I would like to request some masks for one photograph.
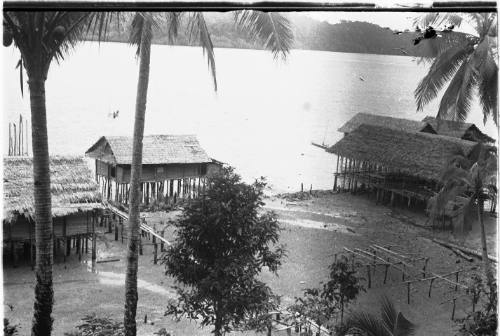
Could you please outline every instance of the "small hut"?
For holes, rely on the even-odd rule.
[[[338,158],[335,176],[334,188],[337,188],[338,177],[342,182],[341,189],[355,191],[361,186],[376,191],[378,201],[388,196],[393,204],[396,196],[407,199],[408,205],[414,200],[426,201],[437,192],[440,175],[447,159],[459,150],[468,154],[475,143],[461,139],[420,132],[408,132],[380,126],[362,124],[347,135],[334,145],[326,150],[331,153],[337,154]]]
[[[97,210],[102,208],[101,197],[97,185],[94,181],[90,170],[83,158],[79,157],[50,157],[50,164],[53,226],[54,242],[54,256],[58,254],[62,243],[65,248],[64,259],[69,255],[72,245],[76,248],[79,255],[88,251],[88,244],[89,238],[93,238],[94,228],[97,218]],[[11,256],[15,266],[18,260],[19,250],[23,246],[25,255],[29,255],[32,266],[34,259],[35,225],[34,220],[33,171],[33,157],[4,157],[4,173],[3,226],[4,248],[8,247],[7,251]],[[95,238],[91,247],[95,250]]]
[[[422,120],[422,121],[432,126],[436,133],[438,134],[470,141],[488,143],[494,143],[495,140],[482,132],[478,128],[475,124],[455,121],[447,120],[436,119],[435,117],[428,116]]]
[[[200,146],[195,136],[191,135],[150,135],[143,138],[142,175],[141,179],[142,203],[148,204],[152,200],[167,197],[175,200],[179,197],[187,198],[195,197],[204,186],[206,175],[219,167],[218,161],[212,160]],[[97,142],[86,151],[86,156],[95,159],[96,180],[99,184],[103,195],[106,199],[127,204],[130,185],[132,154],[132,137],[120,136],[102,136]]]
[[[408,132],[422,132],[436,134],[436,132],[430,124],[424,121],[419,121],[392,117],[372,114],[364,113],[358,113],[337,130],[347,135],[363,124],[386,127],[392,129]]]

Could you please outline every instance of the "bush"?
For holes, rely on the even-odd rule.
[[[124,336],[124,330],[123,323],[114,321],[108,318],[101,318],[94,315],[88,315],[83,318],[84,323],[77,326],[78,331],[70,333],[65,333],[65,336]]]
[[[12,336],[17,335],[17,325],[12,325],[10,324],[8,319],[6,318],[4,318],[4,335],[7,336]]]

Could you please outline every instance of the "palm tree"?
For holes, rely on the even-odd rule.
[[[489,287],[493,283],[494,277],[488,256],[484,223],[483,218],[483,214],[484,200],[489,199],[496,200],[496,189],[497,159],[496,149],[478,142],[467,155],[462,151],[451,157],[441,176],[441,182],[443,186],[437,195],[430,201],[430,213],[431,217],[435,217],[442,213],[448,203],[455,200],[459,196],[466,200],[460,210],[462,218],[467,221],[476,204],[477,210],[477,216],[480,226],[481,232],[482,258],[486,277]]]
[[[19,62],[21,91],[23,94],[23,67],[27,73],[30,96],[32,135],[34,190],[36,256],[36,278],[34,312],[32,331],[32,335],[50,335],[52,328],[52,318],[53,294],[52,279],[53,251],[50,179],[45,90],[45,83],[52,60],[60,61],[64,59],[64,55],[79,41],[86,28],[92,23],[100,22],[100,32],[108,21],[98,19],[98,14],[82,12],[14,12],[4,11],[3,31],[4,41],[4,46],[9,46],[13,43],[20,50],[21,58]]]
[[[125,336],[136,336],[136,311],[138,298],[137,289],[138,256],[139,236],[139,211],[142,156],[142,144],[144,129],[149,72],[151,44],[154,28],[158,29],[162,23],[166,23],[169,39],[174,40],[181,25],[182,18],[187,16],[187,28],[191,37],[198,39],[204,53],[207,57],[213,80],[215,90],[217,90],[215,59],[212,41],[202,12],[192,13],[169,13],[162,15],[146,13],[138,13],[133,17],[130,39],[131,43],[138,46],[137,54],[140,61],[135,114],[130,195],[129,220],[128,226],[129,234],[127,257],[124,322]],[[265,47],[273,51],[275,58],[281,54],[284,58],[291,47],[293,39],[291,30],[288,20],[280,14],[274,13],[265,13],[254,11],[244,11],[235,13],[235,23],[253,38],[264,42]]]
[[[445,29],[441,34],[442,38],[426,39],[424,45],[431,46],[435,57],[426,76],[421,80],[415,91],[415,97],[418,111],[422,111],[424,106],[437,97],[438,92],[449,82],[449,84],[442,97],[437,115],[437,119],[448,119],[458,121],[465,121],[470,111],[474,91],[477,89],[485,123],[490,116],[497,126],[497,114],[498,66],[496,62],[497,56],[497,20],[496,13],[439,14],[433,13],[424,16],[416,21],[419,26],[433,26],[452,25],[458,28],[465,21],[469,23],[475,31],[475,35],[451,32]]]
[[[93,28],[92,34],[97,32],[99,42],[106,35],[107,29],[113,15],[100,13],[59,11],[53,12],[14,12],[4,11],[3,31],[4,41],[4,46],[8,47],[13,43],[19,49],[21,56],[19,63],[21,94],[23,94],[23,68],[28,76],[32,129],[33,163],[35,214],[36,268],[35,274],[36,278],[34,312],[32,331],[32,335],[50,335],[52,328],[53,289],[52,284],[53,246],[53,236],[51,206],[50,176],[46,108],[45,89],[45,83],[52,60],[59,62],[63,60],[65,55]]]
[[[351,314],[346,322],[346,332],[357,332],[364,336],[410,336],[415,335],[416,329],[415,325],[404,317],[402,313],[397,311],[394,305],[387,297],[383,296],[381,300],[381,317],[377,319],[377,317],[365,312],[355,312]]]

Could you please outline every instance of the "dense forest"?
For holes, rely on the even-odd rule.
[[[398,35],[388,28],[365,22],[344,21],[334,24],[323,22],[298,14],[290,14],[289,17],[292,24],[295,38],[294,49],[321,50],[326,51],[417,56],[423,56],[427,53],[422,45],[413,46],[413,40],[418,33],[408,31]],[[232,13],[207,13],[205,16],[212,38],[215,47],[232,48],[261,49],[259,45],[251,42],[244,32],[240,31],[235,27]],[[111,32],[110,41],[119,42],[126,42],[128,38],[128,30],[130,26],[126,21],[121,24],[110,27]],[[178,37],[173,44],[178,45],[196,45],[196,41],[191,41],[187,33],[188,29],[180,29]],[[155,33],[154,44],[170,44],[166,32]],[[89,35],[89,40],[94,39]]]

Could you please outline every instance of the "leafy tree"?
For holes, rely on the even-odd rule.
[[[99,32],[105,31],[108,21],[103,19],[103,15],[97,13],[77,12],[47,12],[41,11],[33,12],[3,11],[3,26],[4,46],[9,46],[13,43],[19,49],[21,56],[19,63],[21,91],[23,94],[23,67],[27,72],[30,97],[33,161],[35,226],[36,256],[34,318],[33,316],[32,335],[41,335],[46,336],[51,334],[52,326],[53,289],[52,282],[53,248],[53,238],[51,204],[49,157],[46,110],[45,84],[50,66],[54,59],[59,62],[63,60],[66,53],[73,48],[82,36],[85,30],[91,27],[98,27]]]
[[[127,336],[136,336],[136,324],[135,320],[138,297],[137,290],[137,281],[139,234],[139,212],[142,154],[142,143],[144,131],[150,61],[151,44],[154,30],[158,30],[161,24],[167,25],[168,36],[171,41],[175,39],[181,26],[183,18],[187,19],[187,28],[191,39],[198,39],[204,53],[207,57],[213,80],[215,91],[217,88],[215,58],[211,37],[202,12],[186,13],[176,13],[172,12],[163,14],[154,13],[139,13],[135,14],[131,25],[130,42],[138,47],[137,53],[140,62],[139,69],[139,81],[137,91],[131,171],[129,221],[129,234],[127,258],[124,323]],[[235,23],[242,29],[248,33],[251,38],[262,43],[273,52],[275,58],[279,56],[285,57],[289,51],[293,39],[288,20],[278,13],[266,13],[255,11],[235,12]]]
[[[341,323],[343,322],[344,308],[357,297],[360,292],[365,290],[363,286],[359,282],[363,279],[356,275],[356,271],[349,263],[348,259],[345,255],[341,255],[330,267],[330,272],[329,281],[324,286],[322,297],[328,300],[337,302],[339,306],[341,315]]]
[[[484,201],[489,198],[497,199],[490,194],[496,192],[497,156],[495,148],[477,143],[467,155],[462,151],[451,157],[442,173],[441,180],[443,186],[437,195],[431,199],[429,204],[431,217],[439,216],[444,210],[448,203],[455,200],[459,196],[466,200],[465,204],[460,208],[464,222],[468,221],[475,204],[477,211],[477,216],[481,231],[482,257],[484,269],[488,284],[494,283],[494,277],[488,256],[484,223],[483,218]]]
[[[355,312],[350,315],[346,322],[346,328],[347,332],[357,332],[364,336],[411,336],[416,334],[416,326],[404,317],[402,313],[397,311],[393,303],[385,296],[381,298],[381,318],[377,318],[377,317],[365,312]]]
[[[287,308],[297,316],[309,319],[315,322],[319,328],[322,326],[328,326],[332,318],[338,313],[339,309],[337,302],[325,298],[322,291],[317,288],[312,288],[308,289],[305,289],[303,297],[295,298],[295,304]]]
[[[442,97],[437,115],[437,119],[448,119],[458,121],[465,121],[470,111],[474,90],[477,89],[479,94],[479,101],[482,107],[484,122],[491,116],[496,125],[498,112],[497,103],[498,86],[497,43],[497,20],[496,13],[478,13],[450,14],[431,13],[417,20],[420,27],[450,25],[458,27],[465,21],[470,23],[476,34],[456,34],[445,29],[441,38],[426,39],[421,44],[433,44],[436,54],[428,73],[420,82],[415,91],[417,110],[422,110],[424,106],[437,97],[438,92],[449,82],[449,84]]]
[[[245,184],[232,168],[223,168],[221,172],[208,178],[208,187],[206,193],[188,204],[176,226],[176,239],[173,245],[165,254],[162,261],[166,267],[166,274],[174,277],[182,286],[176,287],[179,299],[169,304],[166,315],[174,315],[178,320],[183,316],[200,321],[203,326],[212,325],[214,335],[218,336],[242,327],[247,319],[264,315],[276,308],[273,302],[271,289],[257,277],[265,267],[275,275],[285,253],[283,245],[278,245],[280,227],[273,212],[261,212],[265,182],[259,179],[250,185]]]

